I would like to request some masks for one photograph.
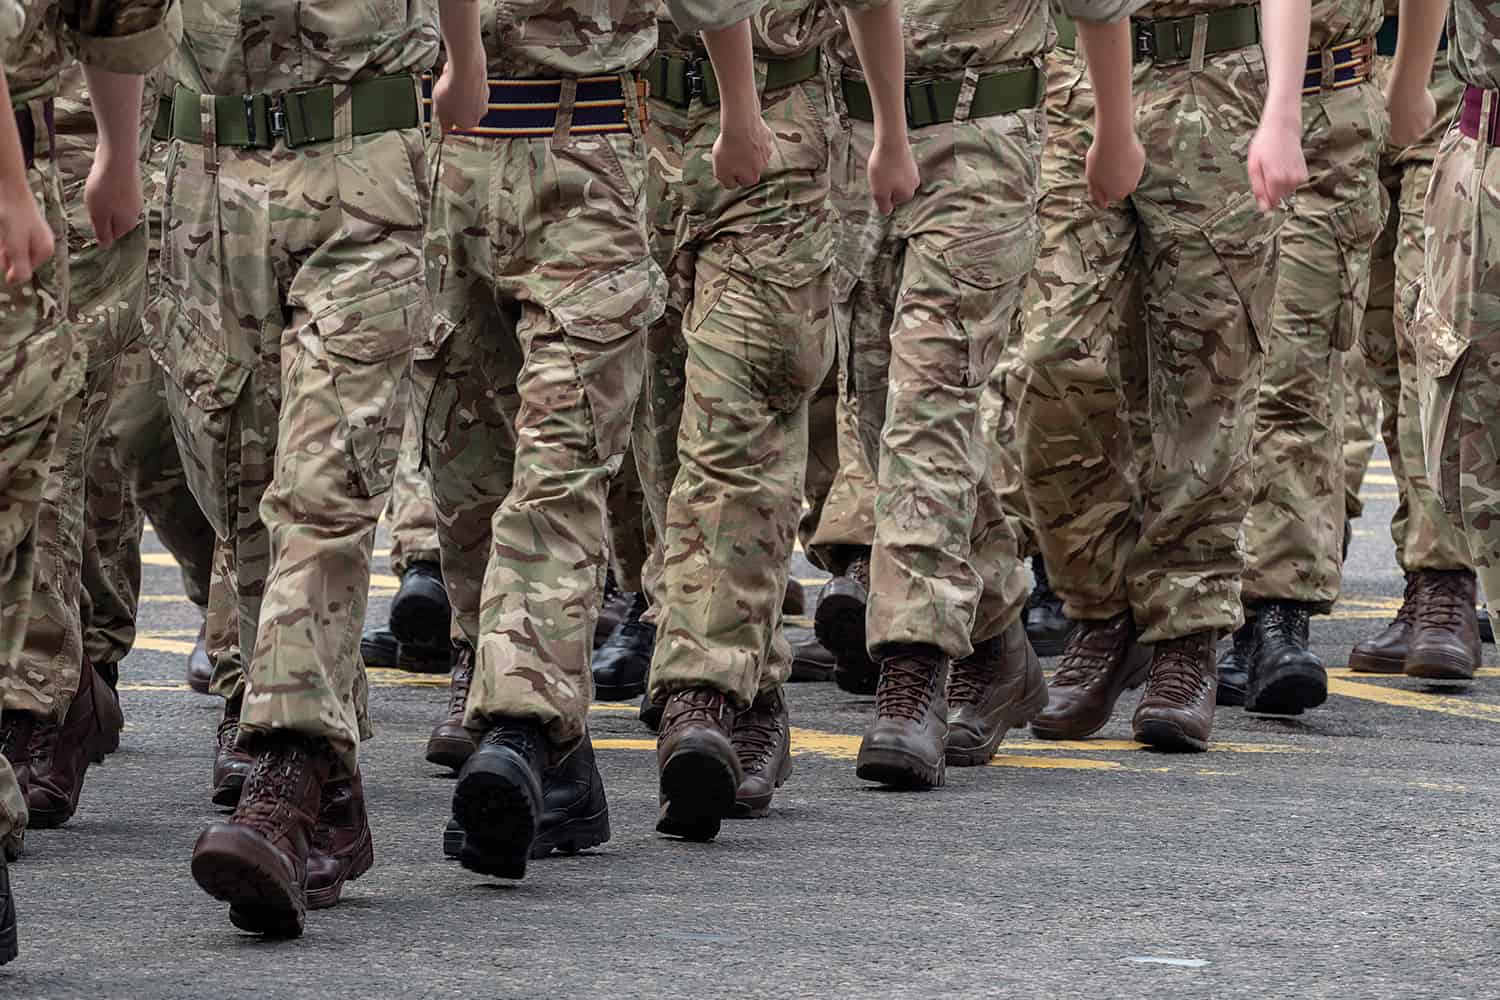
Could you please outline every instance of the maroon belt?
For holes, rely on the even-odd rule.
[[[13,110],[25,165],[28,169],[34,166],[36,155],[36,132],[35,121],[30,106],[23,106]],[[43,115],[47,130],[49,155],[55,153],[55,131],[54,108],[52,99],[48,98],[43,102]]]
[[[1466,85],[1459,122],[1460,131],[1465,135],[1477,141],[1480,137],[1484,89]],[[1491,100],[1487,133],[1488,144],[1492,146],[1500,145],[1500,103],[1500,94]]]

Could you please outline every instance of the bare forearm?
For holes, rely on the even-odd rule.
[[[1262,118],[1296,124],[1299,134],[1301,119],[1301,92],[1305,75],[1310,22],[1310,6],[1308,0],[1263,0],[1262,6],[1264,38],[1263,42],[1268,74],[1268,87]]]
[[[848,11],[849,30],[870,92],[875,115],[875,143],[906,142],[907,126],[905,103],[905,56],[899,0],[892,1],[876,8]]]
[[[743,20],[724,28],[704,30],[701,35],[712,64],[720,98],[721,128],[727,131],[749,130],[760,125],[761,109],[755,81],[752,39],[749,20]]]
[[[26,176],[24,155],[14,115],[0,113],[0,195],[18,195],[23,192],[29,192],[29,183]],[[9,87],[4,75],[3,66],[0,66],[0,107],[10,107]]]
[[[439,9],[440,28],[448,61],[458,69],[468,69],[484,62],[485,55],[482,43],[480,15],[480,5],[472,0],[440,0]]]
[[[1412,88],[1425,88],[1431,76],[1438,46],[1442,35],[1449,6],[1448,0],[1401,0],[1397,48],[1392,67],[1391,89]]]
[[[1133,133],[1132,70],[1133,56],[1129,20],[1122,20],[1110,23],[1088,20],[1077,20],[1076,27],[1094,95],[1096,135],[1109,141]]]
[[[91,104],[99,135],[99,147],[123,162],[133,162],[138,158],[141,111],[144,77],[137,74],[121,74],[86,64],[83,69],[89,92]]]

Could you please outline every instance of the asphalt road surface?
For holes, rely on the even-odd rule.
[[[181,676],[198,623],[170,560],[151,537],[140,643],[121,671],[127,726],[121,751],[89,773],[79,814],[62,830],[33,832],[12,874],[21,916],[22,958],[0,971],[0,998],[435,997],[494,998],[604,997],[1477,998],[1500,996],[1494,837],[1500,800],[1500,671],[1487,668],[1473,684],[1350,676],[1344,668],[1350,646],[1394,614],[1402,588],[1386,526],[1396,498],[1388,465],[1376,463],[1366,484],[1367,513],[1356,525],[1340,608],[1314,625],[1315,647],[1332,669],[1329,704],[1294,721],[1221,710],[1209,754],[1160,756],[1130,742],[1131,694],[1098,740],[1057,745],[1013,733],[990,768],[950,771],[947,786],[929,794],[879,791],[854,778],[853,756],[873,703],[820,683],[791,689],[797,769],[765,820],[727,822],[717,843],[693,846],[657,836],[654,744],[629,705],[596,705],[591,722],[612,807],[614,839],[594,853],[533,863],[523,883],[487,881],[442,858],[440,841],[453,784],[421,759],[427,733],[446,703],[443,681],[394,671],[372,672],[372,713],[379,735],[361,750],[376,846],[376,865],[333,910],[310,914],[303,939],[269,944],[235,931],[222,905],[196,889],[187,866],[195,834],[217,814],[207,796],[218,702],[189,692]],[[395,580],[378,576],[371,613],[383,617]]]

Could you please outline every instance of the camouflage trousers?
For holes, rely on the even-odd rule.
[[[353,771],[357,742],[368,733],[364,706],[367,690],[359,643],[367,598],[375,527],[390,488],[400,444],[414,335],[430,323],[421,249],[428,197],[423,134],[418,128],[354,138],[340,115],[341,134],[329,143],[272,154],[217,146],[211,132],[200,145],[174,141],[167,168],[163,224],[161,321],[153,351],[166,371],[169,409],[191,489],[219,538],[209,606],[217,647],[215,686],[227,695],[245,672],[240,743],[250,749],[266,733],[284,731],[325,740],[340,757],[339,774]],[[238,636],[237,647],[224,645],[230,629]],[[284,211],[285,198],[295,198],[298,211]]]
[[[421,466],[422,452],[422,437],[421,414],[416,406],[408,408],[401,446],[387,509],[388,525],[391,537],[391,548],[388,561],[392,574],[399,578],[413,562],[439,563],[441,556],[436,512],[427,475]]]
[[[1090,205],[1084,180],[1087,123],[1092,101],[1080,64],[1048,81],[1068,97],[1048,109],[1076,126],[1049,138],[1042,178],[1043,249],[1028,297],[1027,382],[1017,411],[1027,498],[1050,577],[1072,619],[1097,620],[1132,610],[1146,642],[1238,627],[1244,554],[1241,526],[1252,495],[1250,445],[1273,276],[1274,231],[1251,197],[1244,161],[1265,90],[1266,72],[1258,47],[1209,56],[1200,71],[1190,65],[1135,66],[1136,124],[1148,157],[1139,188],[1126,203],[1101,212]],[[1147,398],[1153,444],[1149,466],[1143,463],[1130,413]],[[1123,343],[1145,350],[1144,378]]]
[[[855,410],[852,403],[844,343],[837,344],[838,362],[809,404],[808,432],[809,444],[804,486],[808,506],[799,525],[798,535],[809,561],[835,576],[845,572],[851,558],[874,547],[875,476],[860,443]],[[848,292],[835,289],[835,300],[847,299]],[[844,287],[852,287],[852,276]],[[835,313],[841,307],[836,300]]]
[[[86,358],[68,318],[68,261],[61,251],[37,270],[29,284],[13,287],[0,284],[0,711],[34,710],[33,683],[22,670],[22,655],[39,556],[37,524],[54,450],[60,438],[63,409],[81,391]],[[66,246],[66,224],[60,187],[48,137],[43,101],[27,105],[36,127],[35,165],[26,172],[30,187],[52,229],[59,252]],[[0,842],[18,838],[29,818],[11,765],[0,755]]]
[[[608,563],[607,497],[626,450],[645,360],[645,331],[661,312],[661,282],[648,253],[644,207],[645,145],[637,133],[506,140],[448,135],[432,154],[434,202],[427,252],[436,319],[430,341],[418,347],[416,368],[425,414],[423,426],[446,579],[458,626],[477,649],[477,666],[468,698],[466,725],[481,732],[496,718],[533,718],[544,726],[555,753],[566,753],[583,735],[592,694],[591,647]]]
[[[1362,486],[1371,460],[1381,421],[1381,392],[1370,372],[1362,349],[1345,352],[1342,361],[1344,377],[1342,429],[1343,439],[1343,477],[1345,518],[1351,522],[1363,514]],[[1373,301],[1380,267],[1372,252],[1371,277],[1371,297]],[[1369,330],[1370,320],[1367,314],[1364,329]],[[1361,345],[1366,338],[1361,333]]]
[[[1471,560],[1493,613],[1500,610],[1500,435],[1500,326],[1493,321],[1500,307],[1500,149],[1467,137],[1455,127],[1441,139],[1424,208],[1427,241],[1423,285],[1413,328],[1421,374],[1420,402],[1427,473],[1441,505],[1466,535]],[[1482,122],[1500,102],[1500,92],[1485,92]]]
[[[852,396],[862,450],[878,474],[867,634],[872,656],[896,644],[932,644],[954,659],[971,653],[971,641],[995,637],[1018,617],[1026,593],[1026,578],[993,476],[998,439],[986,436],[982,402],[1018,322],[1025,281],[1035,265],[1039,235],[1036,208],[1043,126],[1042,112],[1032,111],[916,130],[910,136],[923,184],[912,200],[887,217],[866,216],[858,281],[834,315],[852,370]],[[835,163],[836,200],[847,222],[871,196],[859,172],[874,146],[873,126],[852,122],[845,163]],[[1005,393],[988,393],[991,404],[1004,408]]]
[[[1346,518],[1344,442],[1345,392],[1344,353],[1357,341],[1370,282],[1370,249],[1385,219],[1377,164],[1387,128],[1380,89],[1373,81],[1356,87],[1326,91],[1303,99],[1303,144],[1310,177],[1299,190],[1280,234],[1271,328],[1259,393],[1253,451],[1255,493],[1245,527],[1247,554],[1242,597],[1248,610],[1268,601],[1296,601],[1326,613],[1339,595],[1342,576],[1342,547]]]
[[[667,274],[669,289],[666,317],[650,331],[643,402],[632,438],[643,487],[659,540],[646,580],[659,614],[659,638],[651,673],[652,698],[695,685],[717,688],[741,705],[782,683],[790,673],[790,649],[781,631],[781,605],[803,501],[807,461],[809,402],[824,383],[834,354],[830,312],[835,220],[828,198],[833,113],[823,80],[813,80],[765,94],[763,114],[777,141],[770,167],[755,187],[727,192],[712,178],[711,151],[718,134],[719,110],[696,101],[685,110],[657,100],[650,104],[648,202],[653,219],[652,252]]]
[[[1379,430],[1386,447],[1398,495],[1390,530],[1399,566],[1406,572],[1461,569],[1470,566],[1469,546],[1461,529],[1444,512],[1427,474],[1420,405],[1420,364],[1410,328],[1422,287],[1426,239],[1422,205],[1429,189],[1438,142],[1452,118],[1464,88],[1444,63],[1435,72],[1430,87],[1438,102],[1438,116],[1432,132],[1416,145],[1402,149],[1388,147],[1382,152],[1380,173],[1390,204],[1389,215],[1375,247],[1370,296],[1361,344],[1366,366],[1383,404]],[[1389,77],[1390,59],[1380,59],[1376,71],[1382,81]]]

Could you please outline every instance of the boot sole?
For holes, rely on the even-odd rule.
[[[733,813],[740,778],[732,762],[697,741],[686,739],[661,767],[660,788],[663,803],[662,812],[656,827],[658,833],[698,842],[712,841],[718,834],[723,820]]]
[[[207,695],[211,694],[211,679],[199,680],[196,675],[189,673],[186,678],[186,682],[191,691],[200,695]],[[371,666],[378,666],[379,664],[370,663],[366,663]]]
[[[1444,680],[1473,680],[1479,664],[1471,659],[1437,652],[1426,654],[1413,650],[1408,656],[1404,664],[1404,674],[1414,678]]]
[[[536,839],[539,821],[540,799],[529,794],[524,776],[498,767],[494,769],[472,770],[460,777],[453,799],[453,815],[466,835],[458,858],[467,870],[500,878],[517,880],[524,877],[528,859]]]
[[[28,827],[32,829],[57,829],[65,825],[74,815],[75,810],[45,810],[29,808],[29,820]]]
[[[607,804],[592,815],[571,819],[539,835],[531,851],[531,859],[542,859],[554,852],[565,855],[575,855],[585,850],[602,845],[612,838]]]
[[[1159,750],[1171,752],[1205,752],[1208,747],[1208,741],[1187,734],[1178,724],[1161,720],[1150,720],[1137,725],[1133,734],[1136,741]]]
[[[1405,658],[1386,657],[1377,655],[1352,652],[1349,658],[1348,666],[1351,672],[1368,674],[1397,675],[1404,673],[1406,662]]]
[[[243,854],[229,850],[205,850],[200,848],[194,852],[191,868],[194,879],[203,890],[215,898],[230,904],[230,921],[239,929],[273,938],[293,938],[301,935],[304,927],[305,901],[301,886],[290,886],[281,879],[285,872],[269,870]]]
[[[456,771],[461,769],[474,752],[473,741],[448,738],[431,738],[427,744],[425,758],[429,763]]]
[[[934,766],[904,751],[888,749],[862,749],[857,757],[856,776],[863,780],[894,787],[916,790],[934,789],[943,785],[945,781],[945,761],[941,757]]]
[[[1327,698],[1327,680],[1326,671],[1303,666],[1279,671],[1263,684],[1252,684],[1247,693],[1245,704],[1246,711],[1255,714],[1295,716],[1323,704]]]
[[[746,797],[737,796],[733,810],[729,818],[736,819],[756,819],[768,816],[775,791],[780,789],[791,775],[793,768],[792,759],[789,750],[778,765],[778,771],[771,793],[764,796]]]
[[[608,686],[600,685],[596,682],[594,692],[596,701],[626,701],[638,699],[645,693],[647,686],[644,678],[640,683],[620,686]]]
[[[334,883],[316,890],[309,890],[306,895],[306,906],[308,910],[317,910],[330,908],[339,903],[343,886],[348,881],[354,881],[370,870],[373,865],[374,856],[372,839],[367,829],[357,854],[347,872]]]

